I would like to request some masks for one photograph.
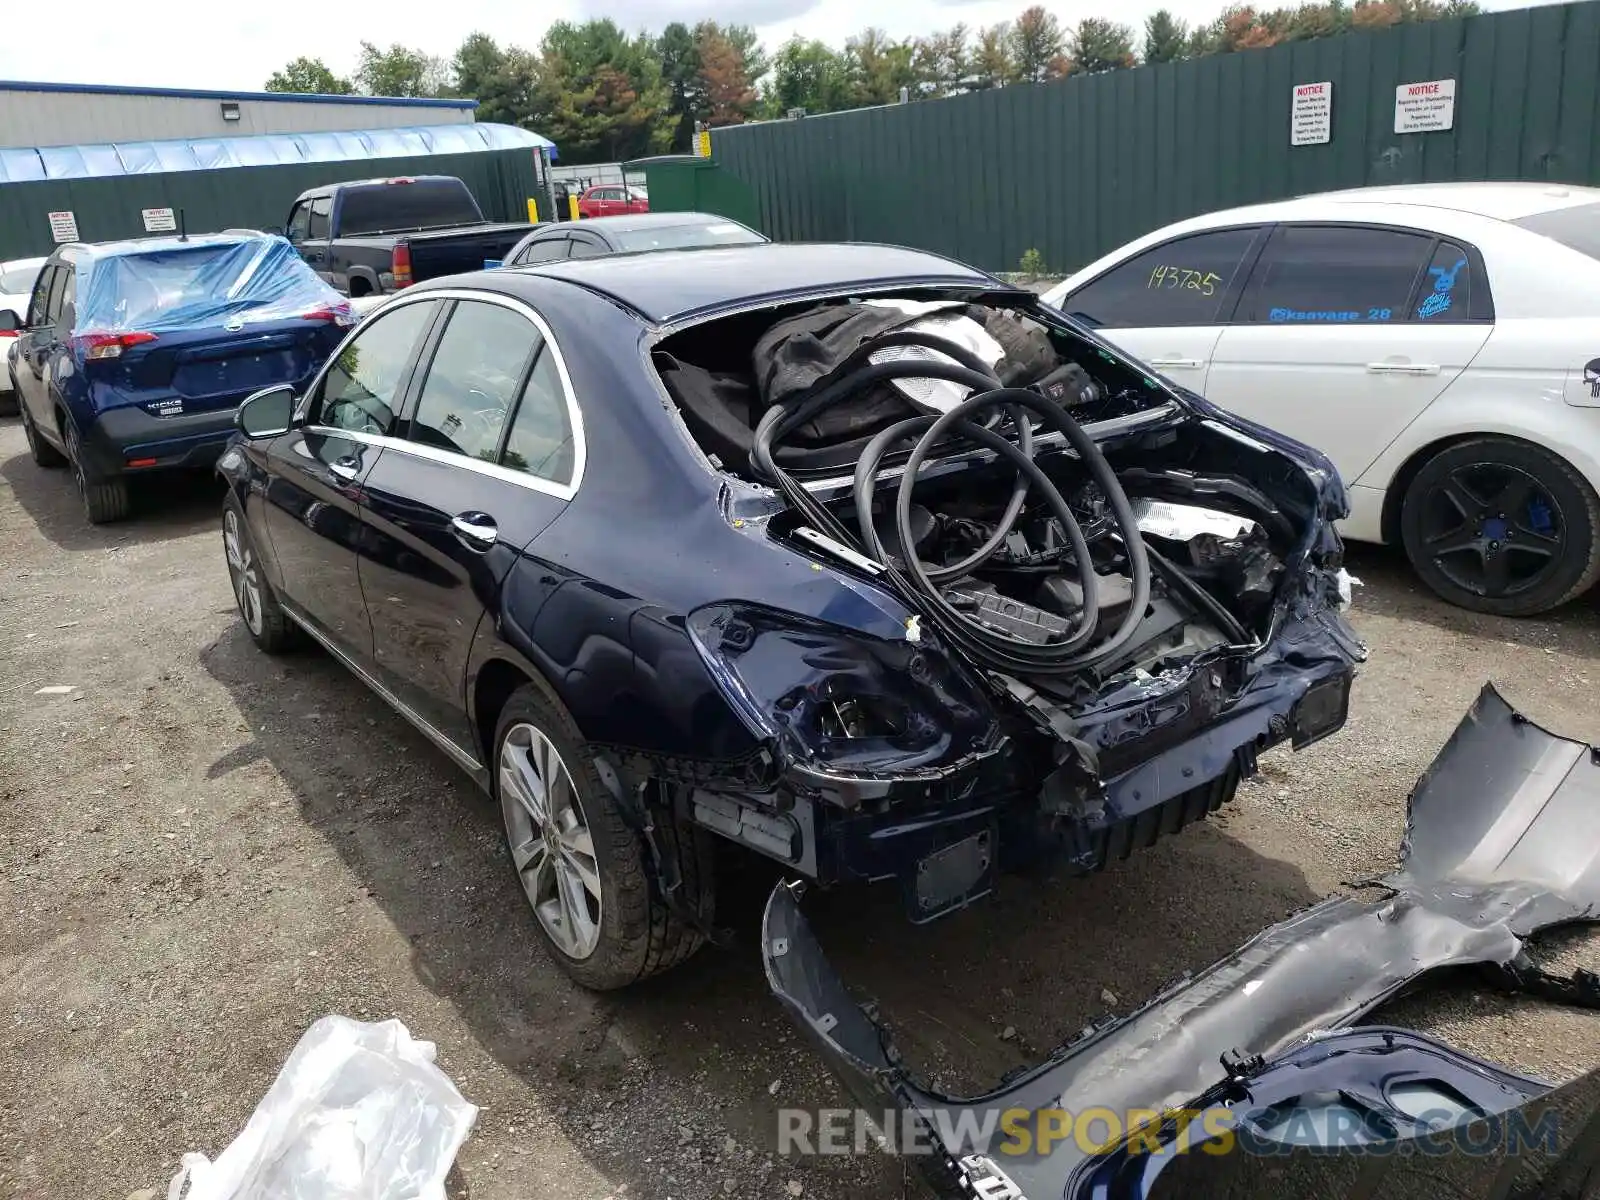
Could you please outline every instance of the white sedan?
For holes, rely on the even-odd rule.
[[[14,313],[20,323],[26,314],[35,280],[46,261],[45,257],[0,262],[0,310],[8,310]],[[0,330],[0,412],[16,411],[16,399],[12,387],[8,365],[11,344],[16,337]]]
[[[1350,540],[1401,543],[1422,580],[1442,597],[1467,608],[1506,615],[1541,613],[1588,590],[1600,571],[1600,189],[1521,183],[1468,183],[1365,188],[1223,211],[1173,224],[1119,248],[1052,289],[1045,298],[1181,386],[1326,452],[1346,483],[1352,513],[1341,529]]]

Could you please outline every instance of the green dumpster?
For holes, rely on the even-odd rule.
[[[749,186],[711,158],[688,155],[665,155],[638,159],[622,164],[626,172],[644,172],[652,212],[698,211],[724,216],[761,231],[760,216],[755,197]]]

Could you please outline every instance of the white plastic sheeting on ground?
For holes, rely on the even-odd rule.
[[[414,1039],[401,1021],[361,1022],[334,1015],[317,1020],[305,1033],[240,1135],[212,1162],[200,1153],[187,1153],[167,1192],[172,1200],[445,1200],[444,1181],[479,1112],[435,1065],[434,1043]]]

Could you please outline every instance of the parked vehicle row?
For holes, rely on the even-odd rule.
[[[519,266],[566,259],[661,250],[675,250],[760,243],[768,240],[763,235],[731,219],[691,212],[603,216],[577,223],[541,225],[523,237],[505,257],[504,266]]]
[[[1518,612],[1591,580],[1596,509],[1592,485],[1558,453],[1583,446],[1565,411],[1595,408],[1540,363],[1577,345],[1506,256],[1547,269],[1593,252],[1586,229],[1600,197],[1540,208],[1518,190],[1480,196],[1435,219],[1420,200],[1331,201],[1196,226],[1107,257],[1046,300],[961,264],[917,251],[866,245],[774,245],[735,222],[626,215],[523,234],[506,267],[407,283],[361,321],[286,239],[245,233],[60,248],[43,264],[10,358],[35,461],[71,463],[91,521],[126,511],[126,472],[211,461],[226,481],[221,547],[244,629],[265,654],[319,642],[494,798],[531,919],[555,961],[584,987],[618,989],[685,961],[718,932],[716,850],[733,846],[779,865],[760,938],[768,984],[859,1099],[922,1114],[957,1110],[1152,1113],[1225,1109],[1270,1144],[1323,1148],[1358,1107],[1382,1141],[1535,1105],[1552,1091],[1405,1030],[1350,1028],[1400,987],[1439,967],[1492,966],[1505,989],[1582,1003],[1584,982],[1529,967],[1522,944],[1534,931],[1594,916],[1600,876],[1583,838],[1589,795],[1571,768],[1589,748],[1544,734],[1487,690],[1411,799],[1400,866],[1373,901],[1341,896],[1288,918],[1215,966],[968,1102],[921,1087],[831,970],[802,918],[795,884],[895,883],[913,922],[933,921],[988,896],[1001,868],[1040,861],[1091,874],[1219,810],[1272,746],[1303,748],[1342,729],[1363,646],[1343,617],[1350,586],[1337,524],[1381,536],[1387,500],[1353,514],[1341,475],[1364,479],[1441,406],[1502,421],[1431,439],[1404,486],[1386,474],[1406,543],[1434,497],[1456,511],[1422,527],[1430,563],[1471,552],[1484,567],[1471,602]],[[1158,1172],[1202,1159],[1067,1142],[998,1160],[953,1120],[918,1166],[943,1195],[1144,1195]],[[1334,458],[1208,398],[1238,376],[1241,402],[1327,439]],[[1352,353],[1366,376],[1444,381],[1432,392],[1363,393],[1348,381]],[[1150,334],[1165,372],[1198,371],[1187,388],[1094,332],[1132,342]],[[1531,380],[1543,384],[1547,425],[1506,396]],[[1304,1133],[1284,1133],[1287,1112],[1316,1114]],[[1475,404],[1438,403],[1468,377]],[[1577,375],[1600,396],[1600,363]]]
[[[1095,261],[1047,294],[1047,299],[1181,385],[1228,409],[1302,439],[1328,454],[1348,487],[1352,510],[1341,531],[1354,540],[1401,544],[1424,583],[1453,604],[1502,615],[1538,614],[1589,590],[1600,570],[1600,189],[1521,183],[1473,183],[1361,189],[1213,213],[1157,230]]]
[[[264,385],[285,383],[303,387],[331,355],[344,332],[388,298],[374,291],[351,300],[339,294],[305,262],[306,250],[274,235],[240,229],[217,235],[147,239],[111,244],[61,246],[50,258],[6,265],[1,281],[22,288],[0,311],[0,341],[7,392],[24,399],[23,420],[33,458],[40,466],[72,465],[87,515],[95,523],[119,519],[129,511],[128,479],[131,475],[212,465],[233,429],[232,416],[242,398]],[[432,244],[434,249],[475,245],[471,253],[507,253],[505,237],[518,237],[512,257],[548,252],[553,245],[581,256],[765,241],[743,225],[702,214],[683,213],[600,218],[569,234],[570,226],[494,226],[493,245],[471,241],[488,235],[455,231]],[[406,184],[389,181],[318,190],[335,212],[389,198],[422,195]],[[424,260],[430,269],[443,266],[444,257]]]
[[[87,517],[93,524],[120,519],[129,513],[128,477],[136,474],[212,466],[232,433],[234,413],[245,396],[278,382],[303,387],[313,378],[355,321],[347,301],[317,278],[281,237],[240,233],[61,246],[44,262],[21,322],[11,310],[0,311],[0,329],[14,333],[6,371],[16,394],[31,456],[42,467],[70,466]]]
[[[650,211],[648,193],[644,187],[636,185],[603,184],[588,187],[579,196],[577,204],[580,218],[594,218],[645,213]]]
[[[481,269],[488,262],[499,261],[533,226],[526,222],[488,223],[470,189],[458,177],[419,176],[353,181],[320,186],[302,193],[292,205],[283,233],[320,278],[352,298],[390,294],[427,279]]]
[[[1591,331],[1600,301],[1586,280],[1599,251],[1590,228],[1600,210],[1600,190],[1525,184],[1464,184],[1357,190],[1210,214],[1151,233],[1091,264],[1045,296],[1187,389],[1324,449],[1349,487],[1353,512],[1340,531],[1353,539],[1401,543],[1426,584],[1452,603],[1508,616],[1543,612],[1587,590],[1600,575],[1600,451],[1589,415],[1600,402],[1600,350]],[[539,225],[486,223],[465,184],[447,176],[358,181],[314,189],[296,200],[287,226],[292,245],[329,285],[351,294],[359,316],[413,282],[482,267],[763,240],[739,223],[698,214],[634,214]],[[0,265],[0,308],[18,315],[0,321],[0,407],[16,401],[18,380],[38,370],[12,348],[25,339],[35,355],[40,339],[19,337],[41,259]],[[38,441],[47,459],[59,429],[46,426]]]
[[[508,252],[503,261],[485,265],[520,266],[549,261],[671,249],[676,250],[766,242],[766,237],[736,222],[718,216],[689,212],[597,218],[583,222],[581,227],[568,223],[538,224]],[[350,300],[358,319],[363,319],[387,301],[387,296],[371,293]]]

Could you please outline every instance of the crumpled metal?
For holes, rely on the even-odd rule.
[[[1358,894],[1329,899],[1261,932],[1227,957],[1156,995],[1135,1012],[1091,1030],[1038,1065],[987,1094],[968,1098],[943,1096],[918,1080],[898,1061],[885,1031],[852,1000],[810,933],[793,891],[781,883],[771,894],[764,920],[764,958],[770,987],[857,1099],[869,1112],[893,1108],[926,1121],[938,1145],[939,1131],[981,1131],[985,1113],[1007,1110],[1110,1108],[1113,1112],[1182,1108],[1227,1079],[1220,1056],[1235,1051],[1269,1060],[1321,1031],[1348,1026],[1429,973],[1452,967],[1490,966],[1512,974],[1525,960],[1527,938],[1559,924],[1600,919],[1600,750],[1545,731],[1512,709],[1493,687],[1487,685],[1410,796],[1399,867]],[[1059,1199],[1088,1153],[1069,1138],[1044,1154],[1007,1155],[1000,1166],[1023,1197]],[[970,1194],[961,1158],[990,1153],[991,1145],[946,1143],[945,1154],[925,1161],[934,1185],[955,1195]],[[1600,1103],[1593,1086],[1579,1096]]]

